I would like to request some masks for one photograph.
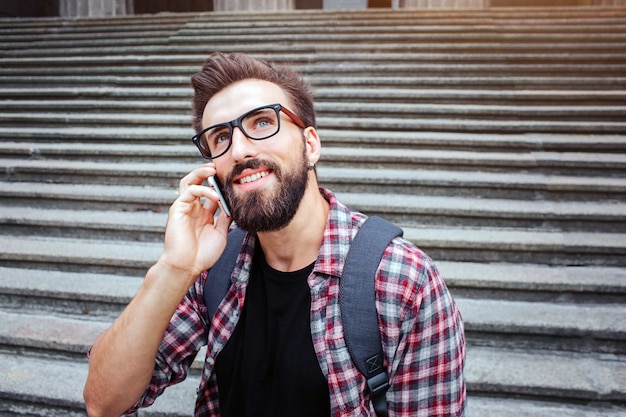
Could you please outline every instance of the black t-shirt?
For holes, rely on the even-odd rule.
[[[268,265],[261,250],[256,250],[244,307],[239,321],[233,334],[216,360],[215,368],[218,385],[221,416],[226,417],[296,416],[303,417],[330,416],[329,392],[327,382],[319,366],[312,343],[310,327],[310,290],[306,281],[313,268],[313,264],[299,271],[286,273],[275,270]]]

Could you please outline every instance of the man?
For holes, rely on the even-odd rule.
[[[183,380],[199,348],[209,345],[196,404],[195,416],[375,416],[365,380],[350,360],[343,334],[338,301],[339,281],[343,264],[353,238],[366,217],[343,206],[330,191],[319,188],[314,167],[320,157],[320,139],[317,133],[311,88],[290,68],[278,68],[241,54],[226,55],[214,53],[191,81],[195,91],[193,104],[196,145],[210,161],[182,178],[178,197],[170,208],[163,254],[149,270],[138,293],[113,325],[94,344],[90,352],[90,369],[84,393],[89,416],[117,416],[151,404],[166,387]],[[463,371],[465,348],[461,316],[434,264],[423,252],[402,238],[397,238],[387,247],[376,276],[376,306],[390,386],[386,394],[389,416],[464,416],[466,395]],[[231,278],[232,284],[210,323],[202,294],[208,270],[217,262],[226,245],[231,220],[247,232]],[[222,211],[218,216],[218,193],[202,183],[211,176],[219,178],[232,213],[232,219]]]

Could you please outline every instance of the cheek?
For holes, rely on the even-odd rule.
[[[216,162],[214,161],[218,179],[219,179],[221,184],[224,184],[229,173],[229,169],[233,166],[228,164],[221,162]]]

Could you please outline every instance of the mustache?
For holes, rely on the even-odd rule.
[[[274,163],[269,161],[265,161],[261,159],[252,159],[240,164],[235,165],[229,174],[228,174],[226,179],[229,184],[233,182],[234,178],[240,174],[247,169],[256,169],[262,167],[266,167],[275,172],[280,171],[280,168]]]

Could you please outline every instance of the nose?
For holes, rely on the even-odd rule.
[[[233,127],[232,133],[231,146],[231,155],[233,162],[238,163],[251,158],[255,156],[256,152],[255,141],[250,139],[243,133],[239,127]]]

